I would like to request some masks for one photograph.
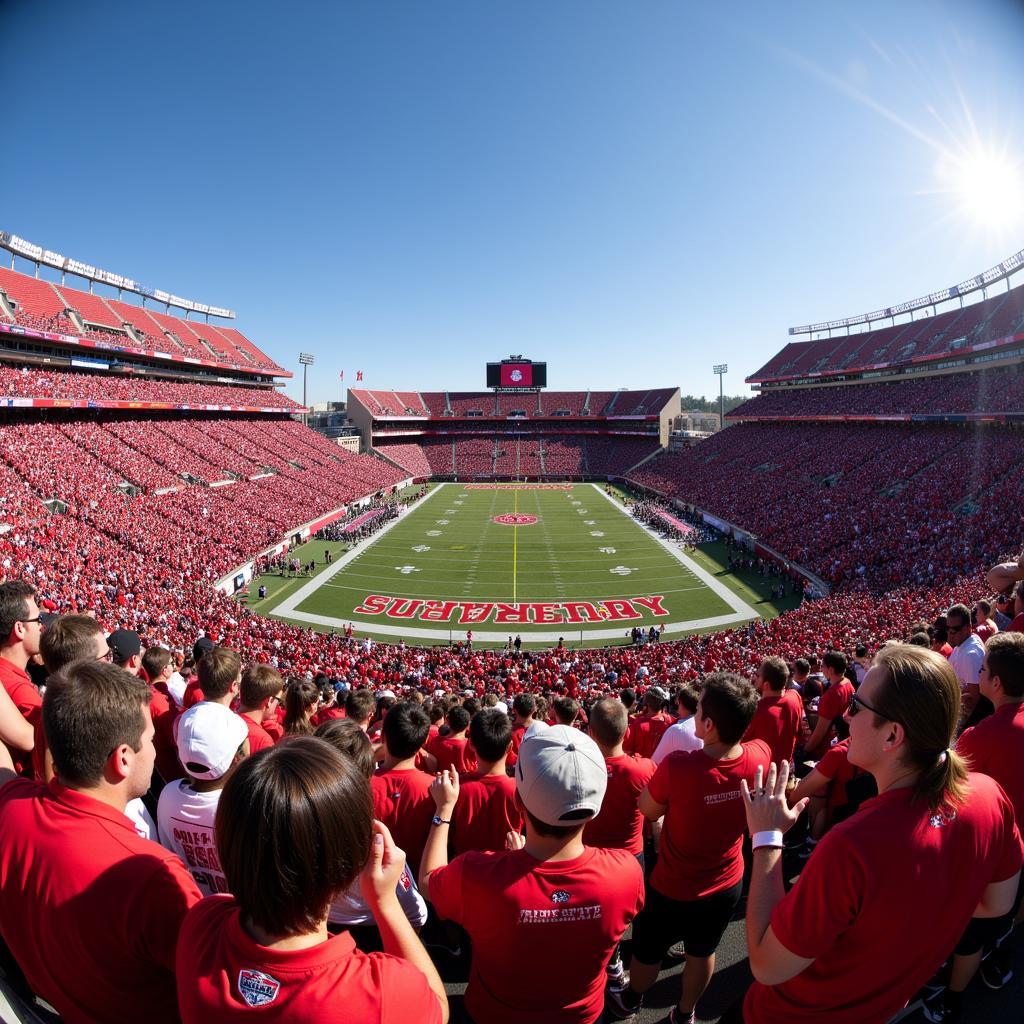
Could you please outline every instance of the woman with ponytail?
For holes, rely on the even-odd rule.
[[[880,794],[822,838],[794,889],[785,894],[781,866],[782,837],[804,808],[806,800],[789,807],[786,796],[788,764],[770,767],[766,780],[758,776],[752,789],[741,783],[753,848],[753,867],[747,911],[747,943],[755,981],[742,1004],[722,1019],[757,1024],[799,1024],[826,1020],[833,1024],[884,1024],[909,1001],[952,952],[970,920],[999,917],[1011,910],[1020,874],[1021,844],[1010,802],[997,784],[986,776],[969,773],[967,763],[951,749],[960,712],[960,686],[947,661],[930,650],[910,645],[890,645],[880,652],[849,705],[850,761],[874,776]]]

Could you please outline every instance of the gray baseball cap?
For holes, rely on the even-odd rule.
[[[525,737],[521,745],[515,770],[517,791],[526,809],[540,821],[553,826],[567,826],[593,818],[600,810],[607,786],[607,766],[599,747],[589,736],[569,726],[556,725]]]

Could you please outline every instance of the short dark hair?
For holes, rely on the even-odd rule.
[[[16,623],[25,619],[28,614],[28,600],[34,598],[36,594],[35,588],[26,581],[18,580],[11,580],[0,584],[0,646],[5,645],[9,639]]]
[[[197,665],[197,673],[200,687],[205,698],[215,700],[222,698],[228,694],[232,685],[239,676],[241,669],[241,659],[235,651],[225,647],[216,647],[203,655]]]
[[[464,706],[456,705],[449,710],[446,717],[448,723],[453,733],[461,732],[469,726],[472,717],[469,711]]]
[[[628,687],[621,690],[619,695],[622,702],[627,709],[628,710],[632,708],[636,701],[636,693],[632,688]]]
[[[971,622],[971,611],[967,606],[961,603],[951,606],[946,613],[947,629],[949,625],[949,617],[954,616],[961,620],[961,626]]]
[[[58,777],[64,782],[81,786],[94,785],[101,781],[108,758],[117,747],[126,744],[136,751],[141,750],[151,692],[149,684],[121,668],[105,662],[81,660],[71,663],[48,679],[42,714],[44,732]]]
[[[368,736],[355,721],[346,718],[324,720],[316,729],[313,735],[324,740],[352,761],[363,775],[370,779],[374,769],[373,746]]]
[[[368,721],[374,710],[376,705],[376,700],[372,692],[366,688],[359,688],[348,693],[345,702],[346,715],[358,722]]]
[[[570,725],[574,722],[580,711],[580,706],[578,702],[569,696],[560,696],[555,698],[552,704],[555,717],[560,724]]]
[[[595,741],[606,747],[614,747],[622,741],[628,728],[628,712],[624,704],[616,698],[603,698],[595,703],[590,713],[589,719],[590,731]]]
[[[723,742],[734,744],[740,741],[749,726],[755,712],[759,698],[755,689],[748,681],[733,673],[717,672],[706,677],[700,705],[702,716],[711,720],[716,727],[720,738]]]
[[[760,672],[763,679],[773,691],[780,691],[785,688],[789,674],[786,662],[781,657],[773,656],[762,660],[760,667]]]
[[[847,658],[842,652],[831,650],[825,653],[822,659],[823,666],[828,668],[841,675],[846,672],[847,664]]]
[[[1024,633],[1006,631],[995,634],[986,642],[985,649],[989,675],[998,677],[1006,694],[1011,697],[1017,698],[1024,697]]]
[[[245,758],[226,783],[217,808],[215,828],[217,850],[226,879],[244,918],[274,937],[311,933],[326,916],[332,899],[352,883],[368,859],[372,840],[372,805],[369,780],[355,765],[326,741],[311,736],[292,738]]]
[[[507,714],[493,708],[483,710],[473,717],[469,728],[471,742],[479,758],[490,763],[496,762],[507,755],[510,747],[512,735],[512,726]]]
[[[171,653],[166,648],[156,646],[147,648],[142,658],[142,667],[147,677],[151,681],[156,679],[168,666],[171,662]]]
[[[677,705],[681,704],[692,714],[696,713],[702,690],[702,685],[697,683],[684,682],[679,688],[676,694],[676,699]]]
[[[410,702],[396,703],[387,713],[382,723],[382,734],[388,753],[393,757],[403,760],[414,756],[423,745],[429,733],[429,719],[420,706]]]
[[[103,633],[102,628],[97,620],[88,615],[68,614],[59,617],[51,621],[42,635],[40,642],[40,653],[48,673],[55,673],[60,671],[67,665],[74,661],[93,658],[95,646],[95,637]]]
[[[518,693],[513,701],[513,709],[520,717],[525,718],[534,714],[537,706],[536,701],[533,695],[528,693]]]
[[[797,658],[794,663],[794,672],[803,675],[810,671],[810,664],[808,660],[804,658]]]
[[[480,699],[477,697],[474,696],[465,698],[465,699],[461,705],[471,717],[478,713],[481,709],[482,705]]]
[[[283,680],[278,670],[269,664],[259,663],[248,665],[242,675],[240,682],[240,700],[243,707],[251,709],[259,708],[266,699],[280,693],[283,687]]]
[[[576,823],[568,825],[551,825],[538,819],[527,810],[524,805],[524,812],[532,828],[538,835],[546,838],[559,839],[568,838],[581,830],[592,817],[582,818]]]

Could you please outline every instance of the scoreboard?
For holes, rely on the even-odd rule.
[[[519,356],[507,359],[500,362],[487,364],[487,387],[514,390],[533,390],[546,387],[547,367],[546,362],[536,362]]]

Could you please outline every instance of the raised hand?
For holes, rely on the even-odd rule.
[[[789,761],[783,761],[780,769],[774,762],[770,765],[766,782],[762,766],[757,767],[753,789],[749,787],[746,780],[741,780],[740,787],[746,813],[748,828],[751,835],[765,831],[779,831],[785,833],[797,820],[809,802],[809,798],[804,798],[791,807],[787,803],[787,783],[790,771]]]

